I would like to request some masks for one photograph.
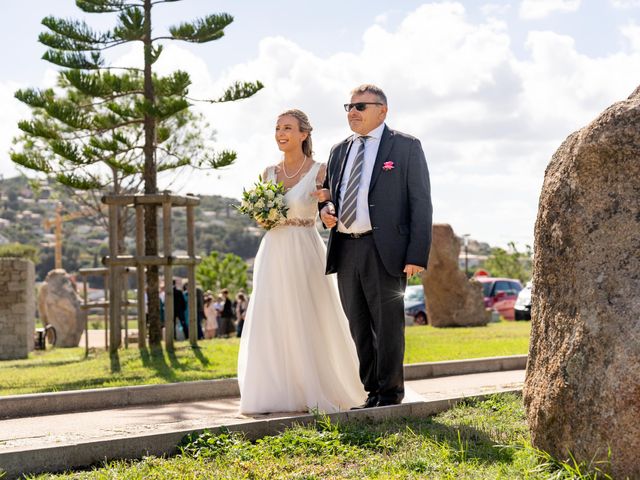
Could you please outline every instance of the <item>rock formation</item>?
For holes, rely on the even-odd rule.
[[[61,269],[56,269],[49,272],[44,283],[40,289],[38,297],[38,304],[40,315],[45,325],[50,324],[56,329],[57,337],[56,347],[77,347],[85,325],[86,312],[81,308],[81,299],[65,270]]]
[[[533,290],[533,319],[524,398],[533,445],[560,459],[568,459],[570,453],[581,462],[606,461],[609,448],[611,452],[610,472],[616,478],[640,478],[640,298],[640,87],[629,98],[608,108],[589,125],[568,137],[553,156],[546,170],[535,230]]]
[[[468,280],[459,267],[458,260],[461,246],[449,224],[434,224],[432,228],[432,242],[427,270],[423,277],[425,291],[427,315],[429,324],[436,327],[457,326],[471,326],[486,325],[490,319],[490,313],[485,311],[483,299],[482,286],[477,282]]]

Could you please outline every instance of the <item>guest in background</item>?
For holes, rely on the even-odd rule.
[[[236,297],[236,317],[237,321],[236,326],[236,335],[239,339],[241,337],[248,303],[246,296],[243,292],[239,292]]]
[[[197,338],[200,340],[204,339],[203,327],[204,313],[204,295],[202,289],[198,286],[196,286],[196,310],[197,332]],[[188,300],[189,296],[188,291],[188,282],[184,282],[183,289],[184,296],[186,303],[186,313],[187,323],[189,323],[189,304]]]
[[[214,307],[216,314],[216,337],[223,337],[222,328],[223,330],[222,321],[222,313],[224,306],[224,298],[220,293],[214,303]]]
[[[229,297],[229,293],[228,289],[224,288],[221,292],[223,297],[223,308],[221,314],[221,330],[220,335],[228,338],[230,334],[234,328],[233,323],[234,313],[232,303]]]
[[[218,313],[216,309],[214,300],[212,292],[208,291],[204,295],[204,305],[205,327],[204,336],[205,334],[205,339],[211,339],[215,337],[218,329],[217,325],[217,321]]]
[[[174,278],[173,283],[174,309],[174,323],[176,318],[182,328],[185,338],[188,338],[188,325],[186,319],[186,309],[187,307],[186,300],[181,289],[179,288],[179,284]],[[177,338],[175,331],[174,332],[174,338]],[[177,328],[178,323],[175,323]]]
[[[196,286],[196,312],[198,332],[198,339],[205,339],[203,328],[203,324],[205,319],[204,304],[204,292],[200,286]]]

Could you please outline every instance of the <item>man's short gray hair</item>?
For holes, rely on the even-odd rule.
[[[383,90],[375,85],[371,84],[362,84],[351,91],[351,95],[369,93],[371,93],[377,96],[381,103],[387,106],[387,98]]]

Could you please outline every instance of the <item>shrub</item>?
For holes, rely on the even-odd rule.
[[[9,243],[11,244],[0,245],[0,258],[21,258],[28,259],[37,264],[39,260],[39,248],[29,245],[22,245],[18,243]]]

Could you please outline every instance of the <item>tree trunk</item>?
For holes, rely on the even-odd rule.
[[[155,158],[155,148],[156,120],[152,110],[155,103],[155,96],[152,78],[152,53],[151,30],[151,16],[152,4],[151,0],[144,0],[144,95],[147,107],[144,117],[145,144],[144,149],[144,194],[157,194],[157,168]],[[158,266],[148,266],[146,274],[148,295],[149,342],[151,347],[160,347],[161,341],[159,283]],[[148,204],[145,208],[144,222],[145,236],[145,256],[156,256],[158,252],[157,221],[156,206]]]

